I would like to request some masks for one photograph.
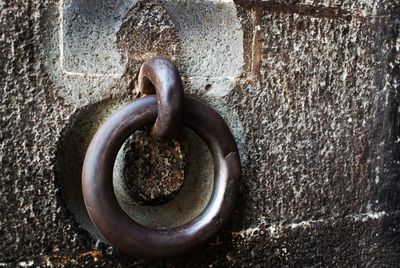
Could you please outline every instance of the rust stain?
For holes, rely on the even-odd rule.
[[[351,20],[352,16],[350,12],[340,8],[334,7],[330,7],[314,6],[306,5],[290,4],[272,1],[264,2],[266,1],[258,1],[238,0],[234,0],[234,3],[246,9],[261,9],[270,11],[274,12],[291,13],[308,16],[328,18],[337,19],[343,19],[349,21]]]
[[[252,73],[254,78],[258,81],[260,81],[261,77],[262,50],[261,33],[261,24],[262,10],[259,8],[255,8],[253,14],[253,24],[254,28],[252,48]]]
[[[251,14],[252,34],[249,36],[252,40],[250,45],[251,47],[251,53],[249,58],[250,72],[253,80],[257,81],[261,81],[262,48],[262,31],[261,26],[262,22],[263,12],[267,11],[279,13],[290,13],[307,16],[328,18],[333,19],[340,19],[348,21],[352,20],[354,15],[359,19],[361,19],[358,14],[352,14],[345,10],[335,7],[327,7],[304,5],[282,3],[273,1],[260,1],[238,0],[234,0],[234,3]]]
[[[62,265],[68,264],[79,263],[83,258],[90,257],[94,259],[95,261],[103,259],[104,256],[101,250],[94,249],[89,251],[83,252],[75,255],[69,256],[55,255],[49,256],[45,256],[43,257],[45,262],[53,264],[57,264]]]

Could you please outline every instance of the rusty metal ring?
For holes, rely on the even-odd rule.
[[[213,157],[214,165],[214,187],[210,200],[205,209],[196,217],[189,222],[179,227],[167,229],[152,229],[144,227],[130,218],[120,207],[114,194],[112,180],[114,162],[118,152],[126,139],[135,131],[155,121],[157,116],[157,100],[155,96],[148,96],[131,102],[109,118],[100,128],[93,139],[88,149],[84,163],[82,177],[83,194],[87,210],[94,224],[107,240],[122,251],[133,256],[154,259],[160,259],[180,255],[200,245],[213,237],[226,221],[233,211],[235,201],[240,183],[240,162],[236,144],[228,127],[220,115],[211,108],[201,102],[189,97],[184,98],[185,115],[184,124],[198,134],[208,146]]]
[[[152,130],[151,135],[160,141],[167,141],[177,136],[183,125],[183,84],[179,73],[174,63],[167,58],[161,57],[154,57],[142,64],[138,78],[138,84],[140,92],[142,96],[149,95],[156,93],[158,106],[158,115]]]

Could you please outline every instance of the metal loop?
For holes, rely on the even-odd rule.
[[[144,63],[141,68],[139,73],[138,82],[139,90],[142,95],[147,95],[156,93],[157,97],[158,111],[158,115],[152,130],[151,135],[160,141],[167,141],[176,137],[181,130],[183,123],[183,87],[181,78],[175,64],[169,59],[162,57],[154,57]]]
[[[240,183],[240,161],[235,141],[228,127],[220,115],[208,106],[199,101],[188,97],[184,98],[185,115],[184,124],[198,134],[205,142],[209,148],[213,157],[214,165],[214,184],[212,196],[207,206],[199,215],[189,222],[179,227],[167,229],[149,229],[132,220],[120,207],[114,194],[112,179],[114,162],[119,151],[125,140],[135,131],[155,121],[157,116],[157,100],[155,96],[148,96],[139,99],[127,105],[110,117],[98,130],[89,147],[84,162],[82,177],[83,194],[87,210],[94,224],[108,241],[130,255],[153,259],[158,259],[180,255],[200,245],[214,236],[226,221],[233,211]]]

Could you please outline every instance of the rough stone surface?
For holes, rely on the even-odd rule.
[[[146,4],[136,1],[103,1],[103,5],[96,6],[97,1],[16,0],[0,0],[0,87],[3,91],[0,106],[0,235],[0,267],[142,267],[202,267],[357,266],[396,267],[400,261],[400,186],[399,182],[400,160],[399,82],[400,78],[400,3],[396,0],[361,0],[221,1],[163,1]],[[124,25],[138,21],[132,12],[136,7],[142,10],[146,23],[164,22],[168,33],[166,40],[160,33],[160,50],[171,51],[169,46],[176,45],[175,56],[185,79],[185,91],[202,99],[217,109],[227,120],[238,142],[243,163],[243,185],[237,208],[231,221],[219,235],[203,247],[181,258],[156,262],[140,260],[126,256],[100,240],[77,219],[57,172],[66,156],[60,146],[71,127],[76,133],[74,143],[82,146],[69,149],[85,152],[84,144],[91,134],[74,128],[77,117],[93,119],[93,128],[104,119],[99,111],[108,114],[133,97],[135,64],[129,66],[129,55],[145,56],[150,45],[146,43],[134,44],[123,38]],[[101,53],[96,52],[89,40],[96,40]],[[159,18],[152,15],[151,7],[160,11]],[[199,170],[208,171],[211,167],[200,166]],[[74,168],[73,174],[79,174],[78,164]],[[60,25],[66,26],[65,31],[60,33]],[[151,35],[157,37],[157,26]]]
[[[181,43],[177,31],[176,27],[165,7],[156,1],[138,1],[129,11],[124,18],[124,21],[118,31],[117,36],[119,49],[127,60],[126,69],[128,73],[134,71],[138,70],[143,62],[150,57],[155,56],[164,56],[169,58],[179,65],[180,47]]]
[[[185,159],[184,147],[176,140],[169,141],[168,143],[159,143],[151,137],[149,129],[144,131],[138,131],[131,136],[127,141],[124,147],[125,155],[124,177],[125,186],[128,190],[129,194],[135,198],[138,202],[150,205],[156,205],[165,203],[173,198],[179,191],[184,183]]]
[[[389,52],[374,42],[384,29],[378,30],[364,27],[366,21],[357,19],[349,21],[341,19],[306,17],[297,14],[283,13],[273,14],[263,11],[261,19],[262,32],[260,36],[261,48],[260,85],[264,90],[249,86],[239,94],[242,120],[246,131],[250,136],[249,148],[251,169],[255,174],[262,174],[263,178],[248,182],[250,189],[257,189],[256,193],[250,190],[249,205],[252,206],[258,200],[265,200],[256,212],[256,218],[261,213],[274,221],[281,220],[316,219],[333,216],[340,217],[353,213],[364,213],[381,206],[371,198],[373,190],[382,180],[378,170],[384,168],[370,164],[377,156],[375,152],[378,141],[373,137],[374,123],[383,119],[376,114],[377,102],[376,97],[383,84],[386,70],[382,65],[381,59],[389,56]]]

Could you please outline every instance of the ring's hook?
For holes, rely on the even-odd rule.
[[[157,118],[151,133],[153,137],[160,141],[167,141],[176,137],[181,130],[183,125],[183,86],[181,78],[177,69],[174,63],[168,59],[163,57],[154,57],[144,63],[139,71],[138,84],[141,95],[148,95],[156,93],[157,97],[158,113]]]

